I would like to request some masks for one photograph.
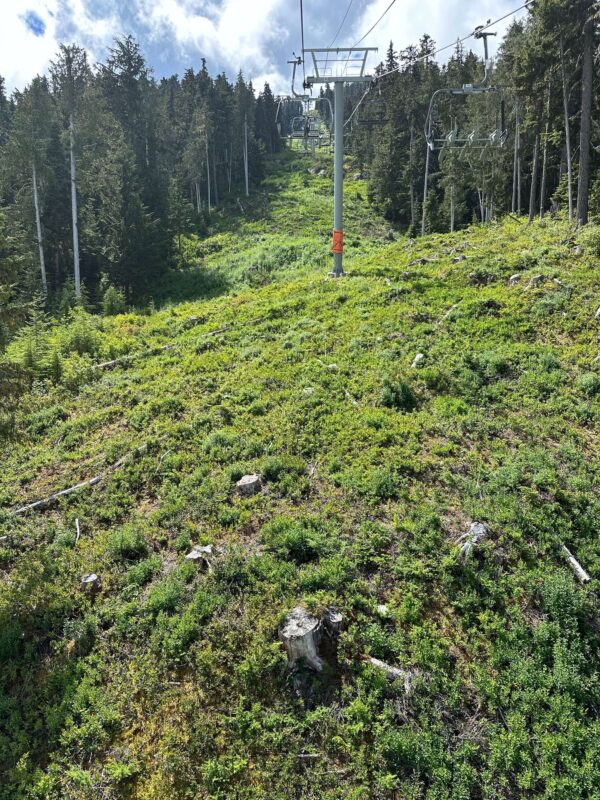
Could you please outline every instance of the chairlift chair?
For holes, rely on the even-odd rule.
[[[489,57],[488,38],[497,34],[484,31],[482,25],[473,32],[476,39],[483,39],[485,51],[484,70],[483,80],[478,84],[465,84],[460,87],[438,89],[431,97],[424,131],[428,148],[432,151],[440,151],[449,147],[467,147],[473,149],[482,149],[504,147],[508,137],[505,109],[505,101],[500,87],[487,84],[493,63]],[[443,112],[444,98],[454,98],[463,97],[467,103],[470,99],[479,97],[493,100],[492,114],[486,109],[487,114],[494,117],[493,127],[488,123],[468,132],[459,131],[455,121],[450,131],[443,130],[438,121]]]

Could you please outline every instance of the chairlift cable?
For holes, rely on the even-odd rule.
[[[411,63],[417,63],[432,58],[438,54],[456,46],[464,42],[473,37],[475,32],[473,32],[458,39],[447,45],[437,49],[433,52],[417,58]],[[533,4],[536,0],[528,0],[524,4],[501,17],[479,28],[479,31],[484,31],[494,26]],[[348,124],[366,98],[368,90],[362,97],[345,124]],[[398,67],[376,76],[377,81],[394,73],[400,71],[401,66]]]
[[[432,58],[438,54],[456,46],[456,45],[464,42],[471,38],[475,35],[475,30],[459,39],[455,40],[449,44],[417,58],[412,63],[417,63]],[[517,8],[497,19],[489,22],[478,28],[478,32],[482,32],[496,25],[524,9],[532,5],[537,0],[528,0]],[[377,79],[383,78],[400,70],[401,66],[395,68],[377,76]]]
[[[345,13],[334,37],[330,44],[328,50],[332,49],[335,43],[338,38],[343,27],[345,23],[353,4],[353,0],[350,0]],[[325,70],[327,67],[329,53],[327,53],[325,64]]]
[[[330,44],[328,49],[332,49],[335,43],[338,38],[343,27],[345,23],[349,13],[352,7],[354,0],[350,0],[348,6],[340,24],[334,37]]]
[[[369,35],[379,24],[395,4],[397,0],[392,0],[392,1],[378,19],[370,29],[353,45],[354,48],[364,41]]]

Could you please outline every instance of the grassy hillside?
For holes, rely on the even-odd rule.
[[[600,375],[598,355],[598,233],[592,230],[577,245],[564,222],[507,223],[414,241],[386,241],[388,229],[367,207],[361,181],[350,182],[349,276],[336,282],[327,279],[331,182],[308,173],[310,163],[283,158],[269,177],[268,195],[236,220],[220,219],[213,237],[201,243],[204,264],[173,287],[172,297],[211,286],[212,298],[173,305],[156,312],[97,319],[81,313],[60,327],[39,329],[12,345],[15,356],[36,349],[39,378],[21,406],[16,439],[5,448],[0,485],[0,798],[163,798],[381,800],[600,797],[598,579],[600,575],[597,422]],[[298,604],[320,617],[329,606],[343,614],[343,631],[325,650],[325,671],[288,670],[277,627]],[[15,508],[97,476],[99,481],[30,513],[14,515]],[[456,543],[474,521],[486,524],[487,533],[466,558]],[[238,495],[235,483],[249,472],[262,475],[263,491],[249,499]],[[411,685],[389,680],[366,656],[413,673]],[[215,546],[209,571],[184,558],[195,544]],[[561,552],[566,544],[593,577],[580,586]],[[80,578],[93,571],[102,579],[97,595],[80,590]],[[132,357],[102,369],[98,364],[127,354]]]

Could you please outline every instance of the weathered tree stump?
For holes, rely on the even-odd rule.
[[[81,590],[93,597],[100,591],[101,583],[99,576],[95,573],[89,573],[82,576],[80,583]]]
[[[466,560],[480,541],[487,537],[489,533],[488,527],[482,523],[475,522],[470,525],[470,529],[459,538],[458,543],[461,545],[460,550],[460,556]]]
[[[211,558],[213,554],[213,545],[208,545],[206,546],[194,546],[190,552],[185,556],[185,560],[191,561],[198,564],[198,566],[204,569],[210,569],[211,565]]]
[[[248,497],[255,495],[262,489],[262,482],[261,477],[257,474],[243,476],[236,484],[238,492],[241,496]]]
[[[326,630],[332,637],[339,635],[343,626],[343,615],[336,609],[329,607],[327,607],[324,613],[322,622]]]
[[[311,615],[304,609],[296,606],[288,615],[285,621],[279,630],[279,637],[287,653],[290,667],[302,659],[315,671],[320,672],[323,668],[323,663],[318,654],[318,649],[322,634],[322,626],[320,621]]]

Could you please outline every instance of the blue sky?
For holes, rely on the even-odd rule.
[[[286,63],[300,48],[299,0],[99,0],[4,0],[0,12],[0,72],[10,89],[21,88],[38,73],[43,73],[54,56],[59,42],[76,42],[86,47],[93,62],[103,60],[114,37],[130,33],[137,37],[157,78],[175,73],[181,74],[189,66],[197,68],[204,56],[212,73],[225,70],[232,79],[241,67],[259,89],[267,79],[278,93],[289,92],[289,68]],[[417,41],[425,31],[433,36],[439,44],[445,44],[491,18],[496,18],[520,5],[520,0],[397,0],[391,11],[363,44],[379,47],[382,58],[391,38],[399,49]],[[349,5],[349,0],[304,0],[306,46],[329,46]],[[353,0],[345,25],[336,44],[351,45],[366,32],[389,4],[389,0]],[[503,34],[506,23],[497,30]]]

